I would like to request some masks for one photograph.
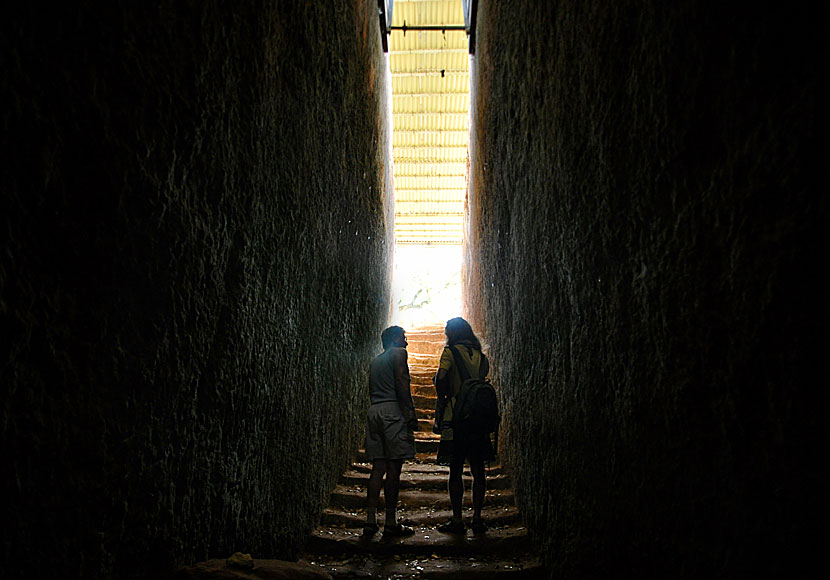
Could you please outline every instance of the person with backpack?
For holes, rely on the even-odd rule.
[[[385,514],[384,537],[400,537],[412,535],[415,530],[398,522],[396,513],[400,484],[400,477],[404,459],[415,458],[414,432],[417,427],[417,419],[410,389],[410,376],[407,358],[407,341],[404,329],[398,326],[391,326],[382,332],[381,339],[384,352],[375,357],[371,363],[369,375],[370,406],[367,415],[365,452],[372,465],[372,471],[368,482],[366,510],[367,518],[363,530],[364,536],[372,536],[379,531],[376,514],[382,484],[385,497]]]
[[[437,373],[434,379],[438,400],[435,430],[441,434],[437,460],[438,465],[449,465],[448,490],[452,507],[452,516],[450,520],[436,529],[441,532],[462,534],[466,531],[462,516],[462,504],[464,489],[462,474],[465,462],[469,462],[473,478],[472,495],[474,512],[471,527],[474,533],[484,533],[488,528],[481,515],[486,487],[485,463],[495,460],[495,454],[489,433],[497,432],[499,420],[497,398],[492,386],[486,379],[489,372],[489,363],[482,351],[481,344],[466,319],[458,317],[448,321],[445,330],[447,344],[442,353]]]

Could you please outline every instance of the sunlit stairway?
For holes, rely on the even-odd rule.
[[[371,468],[362,450],[353,464],[342,476],[322,517],[321,524],[308,539],[302,560],[319,566],[334,578],[476,578],[539,578],[543,576],[541,567],[533,553],[527,531],[514,504],[510,477],[499,464],[491,465],[487,473],[487,490],[483,515],[490,528],[485,534],[475,534],[468,529],[465,536],[437,532],[436,527],[449,519],[451,511],[446,485],[448,468],[434,464],[439,440],[431,431],[436,396],[432,382],[445,339],[442,325],[408,330],[408,353],[413,397],[419,419],[419,430],[416,434],[416,460],[404,464],[398,510],[398,520],[415,528],[415,536],[399,539],[384,539],[380,533],[369,539],[361,535],[365,517],[366,486]],[[471,515],[471,479],[467,469],[465,473],[464,519],[469,526]],[[377,520],[383,524],[383,492]]]

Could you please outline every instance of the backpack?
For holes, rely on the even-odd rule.
[[[497,433],[501,418],[499,413],[498,398],[494,388],[488,379],[470,376],[468,370],[456,348],[451,345],[450,349],[452,353],[461,378],[461,385],[453,409],[453,426],[456,433],[465,438],[475,438],[487,435],[491,433]]]

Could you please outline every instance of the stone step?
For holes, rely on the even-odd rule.
[[[446,340],[445,333],[445,323],[441,322],[440,324],[430,325],[418,327],[417,329],[410,329],[406,331],[408,337],[410,336],[419,337],[431,335],[440,335],[441,340]]]
[[[439,444],[439,440],[435,439],[431,440],[427,440],[423,439],[420,440],[416,438],[416,453],[427,453],[437,455]],[[432,434],[430,430],[430,432],[419,432],[418,435]]]
[[[421,385],[433,387],[433,378],[437,370],[437,362],[436,365],[424,370],[420,370],[416,373],[410,369],[410,385]]]
[[[407,349],[407,357],[410,367],[414,364],[424,364],[438,361],[443,350],[444,346],[440,344],[430,345],[425,344],[423,348],[414,348],[411,344]]]
[[[426,399],[434,399],[436,396],[436,390],[434,386],[431,382],[427,383],[418,383],[410,382],[410,391],[413,397],[416,396],[424,397]]]
[[[441,474],[446,477],[449,472],[449,467],[435,464],[433,461],[428,463],[405,463],[403,470],[406,473]],[[370,473],[372,469],[371,463],[367,462],[354,462],[350,470],[366,474]],[[499,475],[506,472],[500,464],[492,464],[486,468],[486,473],[487,477]],[[470,476],[469,466],[465,464],[464,473],[465,476]]]
[[[421,409],[426,410],[431,409],[434,411],[436,397],[433,392],[433,396],[429,396],[418,394],[413,394],[412,396],[414,405],[417,409]]]
[[[366,519],[365,508],[351,508],[347,509],[330,506],[324,510],[321,519],[321,526],[353,528],[362,528]],[[415,527],[434,527],[447,521],[452,515],[451,510],[438,510],[430,508],[420,508],[416,509],[401,509],[398,513],[399,522]],[[518,509],[514,506],[487,506],[482,509],[482,517],[489,526],[493,528],[519,524],[521,519]],[[472,508],[468,507],[464,511],[466,520],[470,520],[472,516]],[[383,517],[382,506],[379,512],[379,517]],[[383,499],[379,505],[383,506]]]
[[[411,383],[410,389],[413,396],[420,396],[434,400],[436,394],[436,390],[434,386],[431,381],[428,384]]]
[[[446,325],[446,321],[440,320],[442,321],[431,321],[420,326],[407,330],[407,336],[410,332],[415,333],[439,332],[443,333]]]
[[[416,414],[419,419],[424,419],[429,421],[430,425],[429,429],[431,432],[431,426],[434,415],[434,409],[420,409],[416,407]]]
[[[440,441],[440,435],[430,432],[428,433],[416,433],[415,436],[416,442],[425,441]]]
[[[412,555],[388,555],[377,557],[365,554],[342,555],[309,554],[295,562],[255,558],[252,563],[254,568],[249,572],[229,566],[225,558],[213,559],[180,569],[173,576],[174,580],[206,580],[236,578],[311,580],[370,578],[415,578],[427,580],[489,580],[493,579],[516,580],[541,579],[545,577],[538,559],[528,555],[500,558],[490,555],[443,557],[433,554],[428,556]]]
[[[412,344],[406,349],[411,363],[413,356],[420,360],[438,360],[445,346],[443,343],[422,342],[420,343]]]
[[[416,329],[409,329],[406,331],[407,337],[411,336],[416,338],[428,336],[439,336],[441,340],[446,340],[445,331],[445,324],[441,323],[440,325],[433,325],[423,326]]]
[[[410,509],[425,507],[431,507],[435,509],[450,509],[449,495],[446,490],[402,490],[399,496],[399,507]],[[366,498],[366,492],[364,488],[356,486],[346,486],[338,483],[330,497],[330,506],[342,508],[361,508],[365,506]],[[512,489],[486,489],[484,506],[507,506],[514,505],[514,495]],[[464,495],[464,503],[471,506],[471,490],[467,488]]]
[[[422,363],[414,363],[411,359],[408,366],[410,378],[422,382],[427,381],[431,383],[433,378],[437,372],[439,367],[439,358],[433,358]]]
[[[434,463],[436,459],[439,446],[439,441],[438,436],[429,431],[424,430],[415,432],[416,440],[416,457],[414,462],[419,463]],[[359,449],[354,461],[361,463],[369,462],[364,449]],[[420,439],[418,438],[426,436],[434,436],[434,439]],[[414,460],[408,460],[404,462],[407,465]]]
[[[440,354],[446,345],[446,337],[442,335],[442,336],[433,335],[429,336],[419,337],[414,340],[407,338],[408,345],[407,350],[413,352],[421,354],[431,354],[433,355]]]
[[[482,534],[475,534],[468,528],[465,534],[448,534],[437,531],[436,526],[444,522],[437,522],[435,525],[415,528],[415,535],[403,538],[384,538],[381,532],[371,537],[362,536],[362,530],[323,526],[313,531],[308,539],[305,548],[306,554],[323,554],[328,555],[347,554],[396,555],[412,554],[430,557],[434,554],[440,557],[453,557],[464,556],[468,558],[480,555],[498,554],[502,558],[525,555],[531,544],[526,527],[522,525],[511,525],[498,528],[493,528]]]
[[[413,345],[430,344],[437,344],[442,346],[446,344],[447,338],[442,328],[439,332],[434,330],[412,334],[407,331],[407,341],[409,348],[413,348]]]
[[[420,431],[425,431],[432,432],[432,422],[435,412],[434,408],[425,407],[418,407],[417,404],[415,410],[417,418],[426,420],[430,423],[428,429],[423,429]]]
[[[416,472],[404,469],[401,474],[401,490],[415,489],[420,490],[447,490],[448,469],[443,473],[432,473]],[[368,485],[369,474],[356,470],[349,470],[342,474],[339,480],[339,484],[353,488]],[[504,490],[512,487],[511,477],[503,473],[498,475],[490,475],[486,477],[486,488],[491,489],[497,489]],[[469,489],[473,479],[467,475],[462,477],[465,484],[465,488]]]
[[[430,329],[421,331],[414,333],[407,332],[407,342],[429,342],[446,344],[447,339],[443,328],[440,329]]]
[[[410,373],[413,367],[424,368],[431,367],[434,373],[438,365],[443,348],[442,346],[436,351],[420,352],[407,350],[407,359],[410,370]]]
[[[538,559],[526,555],[522,557],[500,558],[491,555],[442,557],[432,553],[428,556],[410,555],[391,555],[375,557],[365,554],[341,555],[309,554],[295,562],[254,558],[253,569],[248,572],[229,566],[224,558],[209,560],[180,569],[173,576],[174,580],[204,580],[236,578],[311,580],[370,578],[415,578],[428,580],[451,579],[469,580],[512,579],[518,580],[543,579],[542,569]]]
[[[404,469],[410,468],[411,466],[425,464],[434,464],[436,460],[436,453],[425,453],[417,452],[415,458],[404,461]],[[368,461],[364,450],[360,450],[354,460],[358,463],[367,463]]]
[[[434,409],[420,409],[416,407],[416,416],[419,420],[423,420],[427,422],[426,426],[420,427],[416,432],[421,432],[432,433],[433,419],[435,414]]]
[[[373,557],[363,554],[334,556],[322,555],[303,558],[299,562],[319,567],[320,571],[329,574],[333,580],[363,578],[394,579],[415,578],[422,580],[539,580],[546,578],[546,573],[537,558],[526,555],[522,557],[504,558],[488,555],[447,557],[442,557],[437,554],[425,555],[405,555],[396,557],[392,555]]]

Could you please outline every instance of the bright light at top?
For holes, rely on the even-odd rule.
[[[458,316],[462,316],[461,283],[462,250],[460,245],[436,245],[430,246],[408,245],[398,245],[395,249],[395,261],[393,287],[395,308],[392,323],[407,328],[433,324],[444,324],[448,319]]]

